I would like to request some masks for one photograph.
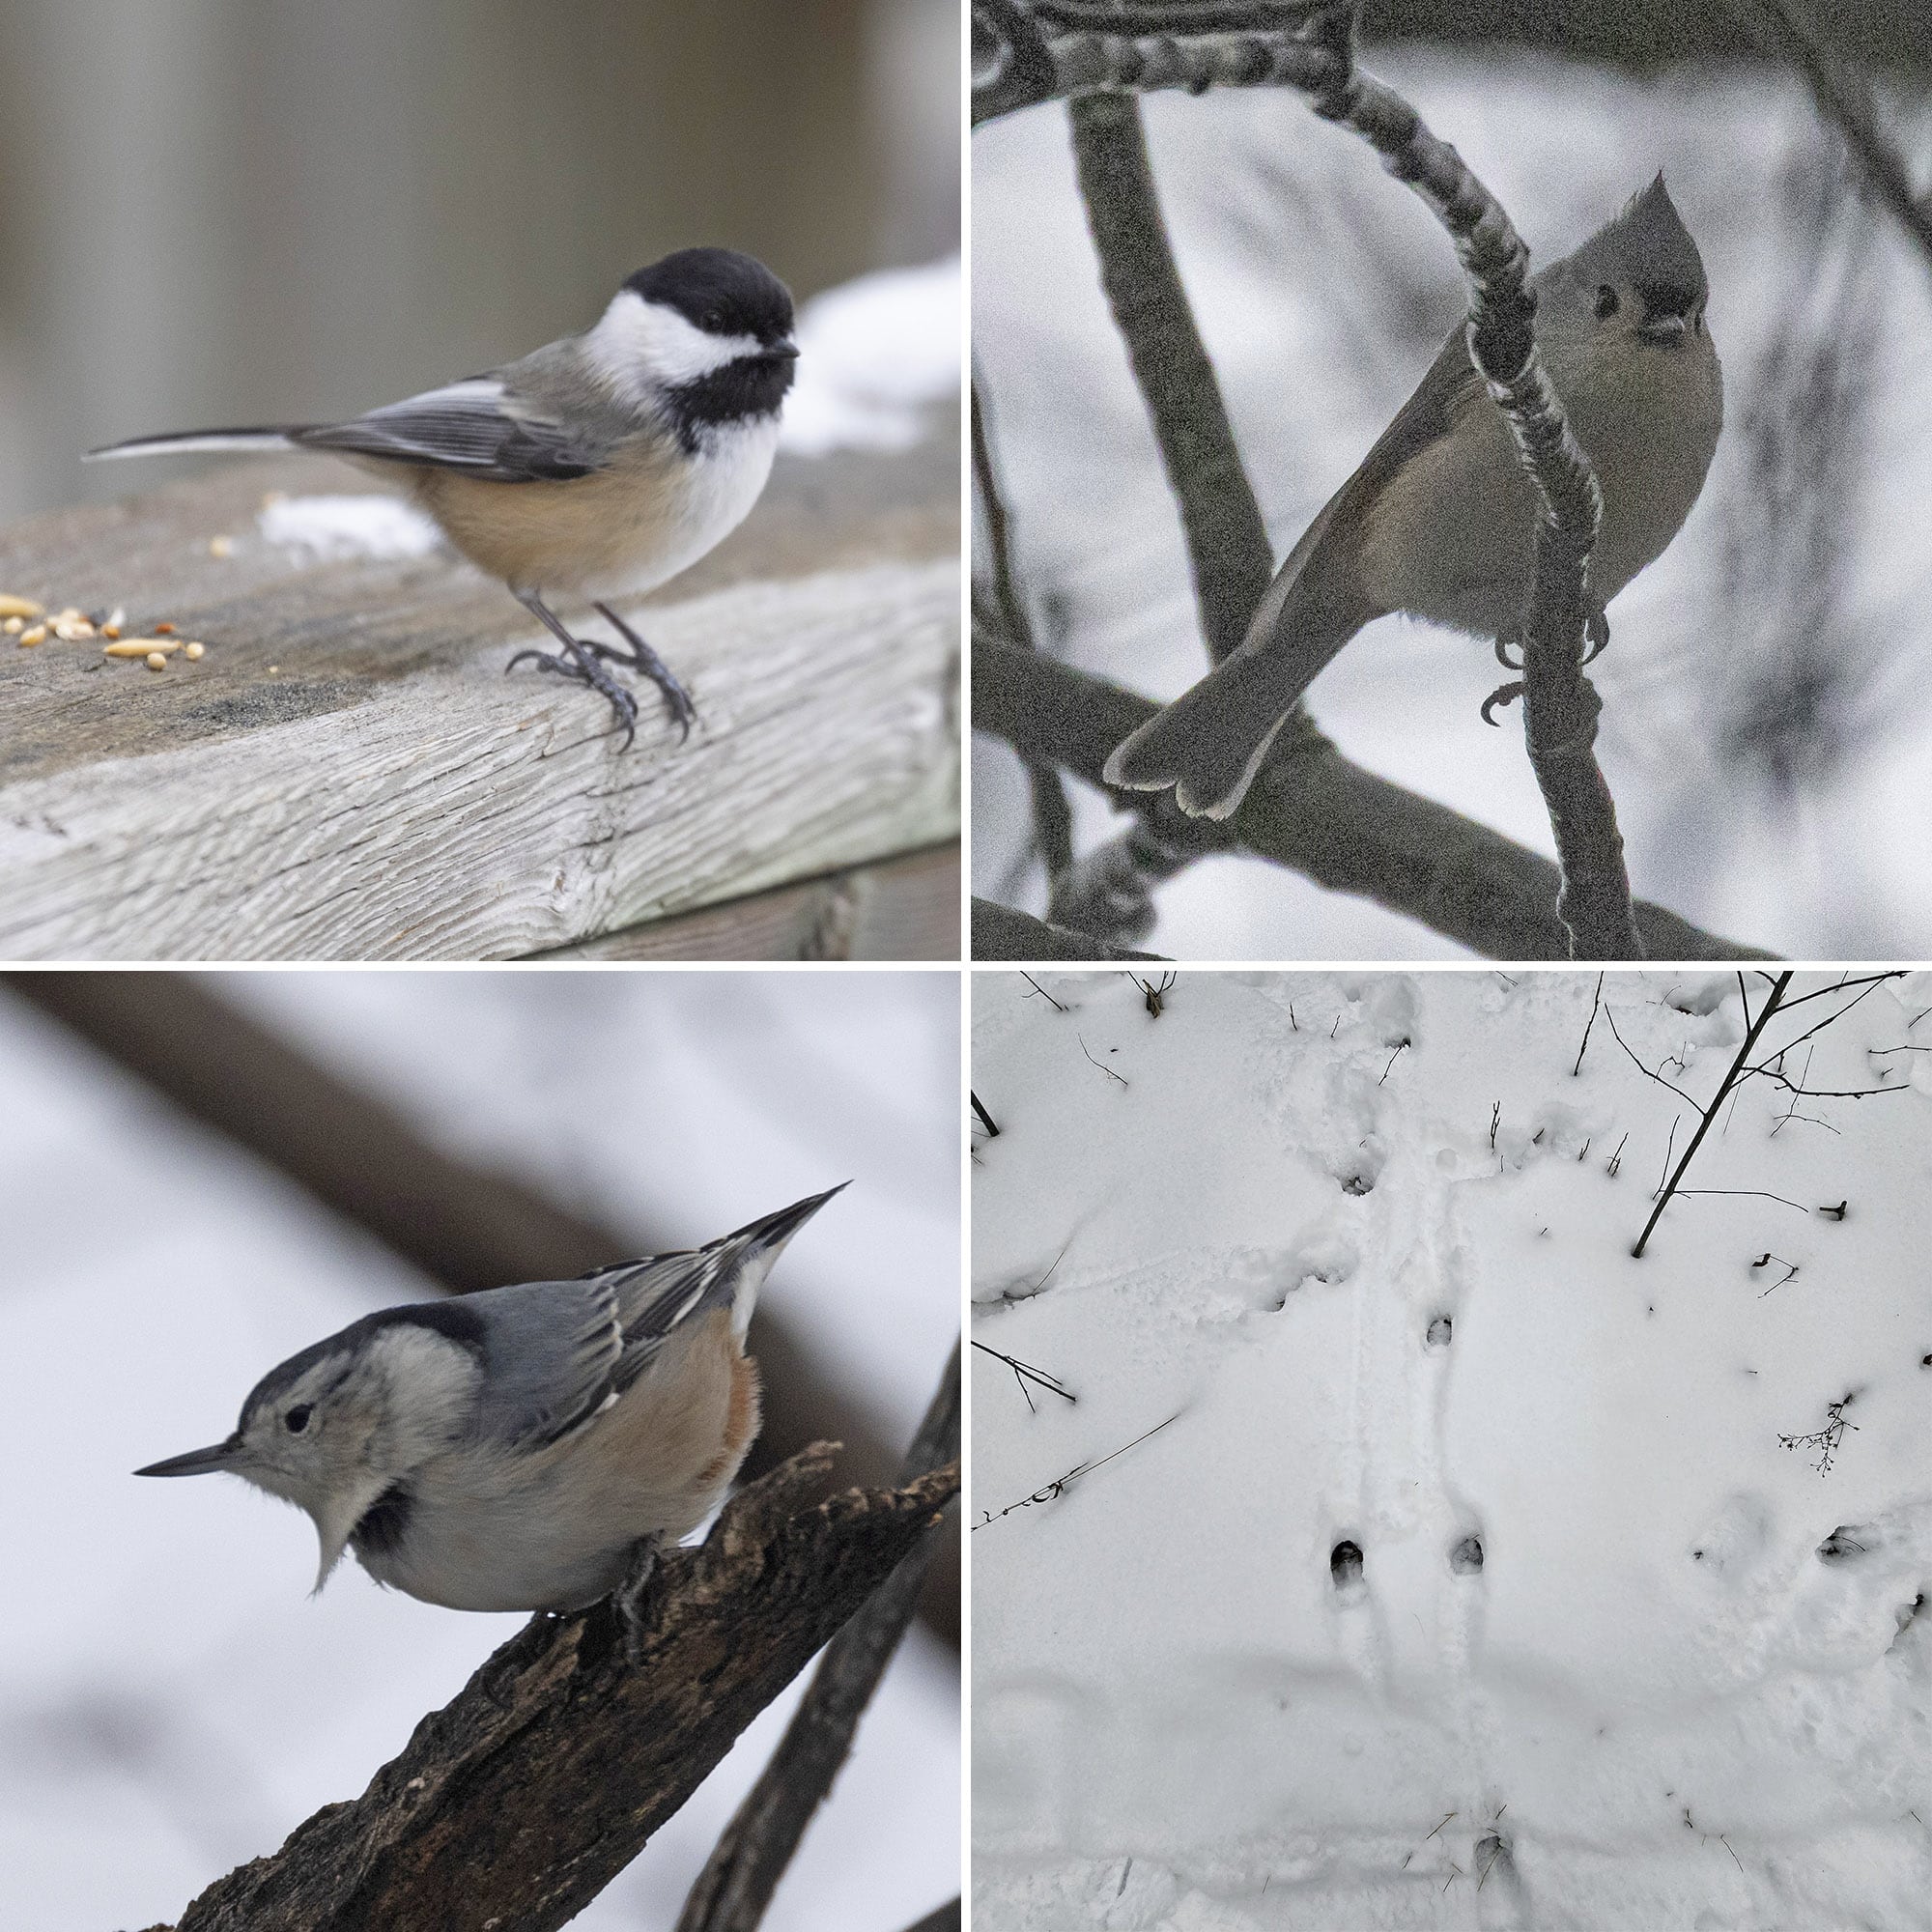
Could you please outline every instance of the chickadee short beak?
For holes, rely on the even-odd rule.
[[[185,1453],[133,1471],[138,1476],[160,1477],[182,1476],[222,1471],[231,1467],[240,1449],[239,1439],[232,1437],[222,1443]]]
[[[1688,319],[1680,314],[1664,314],[1646,319],[1635,331],[1643,340],[1663,345],[1674,344],[1683,338],[1690,327]]]

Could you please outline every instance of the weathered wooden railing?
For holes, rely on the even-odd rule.
[[[753,519],[704,562],[626,612],[695,693],[702,722],[683,746],[644,686],[636,749],[623,752],[600,698],[559,679],[503,668],[517,648],[547,641],[512,598],[446,552],[406,560],[317,561],[261,536],[255,522],[267,492],[368,494],[363,473],[311,457],[243,463],[120,503],[55,512],[0,533],[0,592],[96,613],[125,608],[130,635],[166,621],[207,647],[197,662],[174,652],[162,671],[104,656],[100,638],[20,645],[0,634],[0,956],[9,959],[957,957],[958,948],[959,444],[943,432],[908,453],[783,457]]]

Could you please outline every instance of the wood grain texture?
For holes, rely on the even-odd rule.
[[[0,647],[0,957],[14,959],[456,959],[522,956],[957,838],[958,557],[957,440],[942,434],[906,455],[785,459],[749,524],[697,567],[624,611],[693,690],[702,722],[683,746],[645,688],[637,749],[622,753],[599,698],[507,660],[541,637],[508,594],[446,554],[405,561],[315,562],[261,539],[253,524],[265,491],[369,493],[370,480],[325,458],[247,463],[124,503],[60,512],[0,535],[0,589],[93,611],[125,605],[132,632],[166,618],[209,646],[205,660],[156,672],[101,658],[99,641]]]
[[[961,858],[957,841],[869,866],[838,872],[693,913],[617,931],[542,955],[549,960],[781,959],[957,960],[960,951]]]

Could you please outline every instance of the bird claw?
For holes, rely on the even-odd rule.
[[[558,675],[597,691],[611,705],[624,733],[624,750],[628,750],[635,741],[638,708],[635,696],[603,670],[586,652],[582,640],[572,639],[576,649],[570,659],[559,653],[547,653],[531,647],[517,651],[505,667],[506,673],[526,660],[532,660],[540,670]]]
[[[1483,700],[1479,711],[1484,723],[1494,727],[1500,727],[1500,721],[1492,715],[1494,707],[1509,705],[1524,693],[1526,686],[1522,680],[1517,679],[1501,685]]]
[[[693,724],[698,720],[696,705],[682,683],[648,644],[608,604],[598,603],[593,607],[617,630],[632,647],[628,656],[609,646],[593,643],[590,647],[602,655],[644,673],[658,688],[672,719],[680,727],[682,743],[688,741]]]
[[[1610,635],[1605,612],[1600,608],[1589,613],[1586,619],[1585,635],[1589,647],[1580,662],[1585,668],[1607,648]]]
[[[634,1670],[641,1663],[646,1611],[650,1605],[651,1586],[657,1576],[659,1557],[656,1538],[639,1539],[626,1577],[611,1596],[613,1611],[623,1632],[623,1643],[627,1662]]]

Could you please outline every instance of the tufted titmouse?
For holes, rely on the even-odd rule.
[[[461,553],[505,583],[563,647],[561,653],[518,652],[546,669],[595,689],[613,706],[629,743],[635,732],[637,700],[603,666],[607,660],[645,673],[687,736],[696,711],[679,680],[604,599],[657,587],[703,556],[746,517],[765,486],[776,453],[780,410],[794,374],[793,308],[787,289],[756,260],[722,248],[688,248],[630,276],[590,330],[558,340],[504,367],[332,424],[142,437],[89,453],[91,457],[295,447],[327,450],[402,480]],[[545,592],[587,598],[631,646],[629,652],[572,635],[545,603]]]
[[[347,1547],[378,1581],[448,1608],[496,1611],[579,1608],[619,1588],[634,1609],[662,1542],[689,1535],[724,1497],[759,1426],[758,1373],[742,1348],[756,1293],[788,1240],[838,1187],[766,1216],[702,1248],[615,1264],[575,1281],[526,1284],[381,1311],[304,1350],[267,1374],[246,1398],[237,1429],[225,1441],[138,1469],[144,1477],[230,1471],[307,1511],[320,1539],[318,1592]]]
[[[1518,634],[1530,596],[1537,500],[1507,427],[1471,362],[1461,325],[1362,464],[1321,510],[1282,565],[1236,652],[1114,749],[1103,773],[1110,784],[1152,791],[1174,786],[1183,811],[1222,819],[1236,811],[1292,708],[1320,671],[1370,619],[1400,611],[1499,640]],[[1604,497],[1601,531],[1588,567],[1588,594],[1598,636],[1604,606],[1670,543],[1698,496],[1721,429],[1721,370],[1703,322],[1707,286],[1701,260],[1659,176],[1611,223],[1535,277],[1537,340],[1577,439],[1592,460]]]

